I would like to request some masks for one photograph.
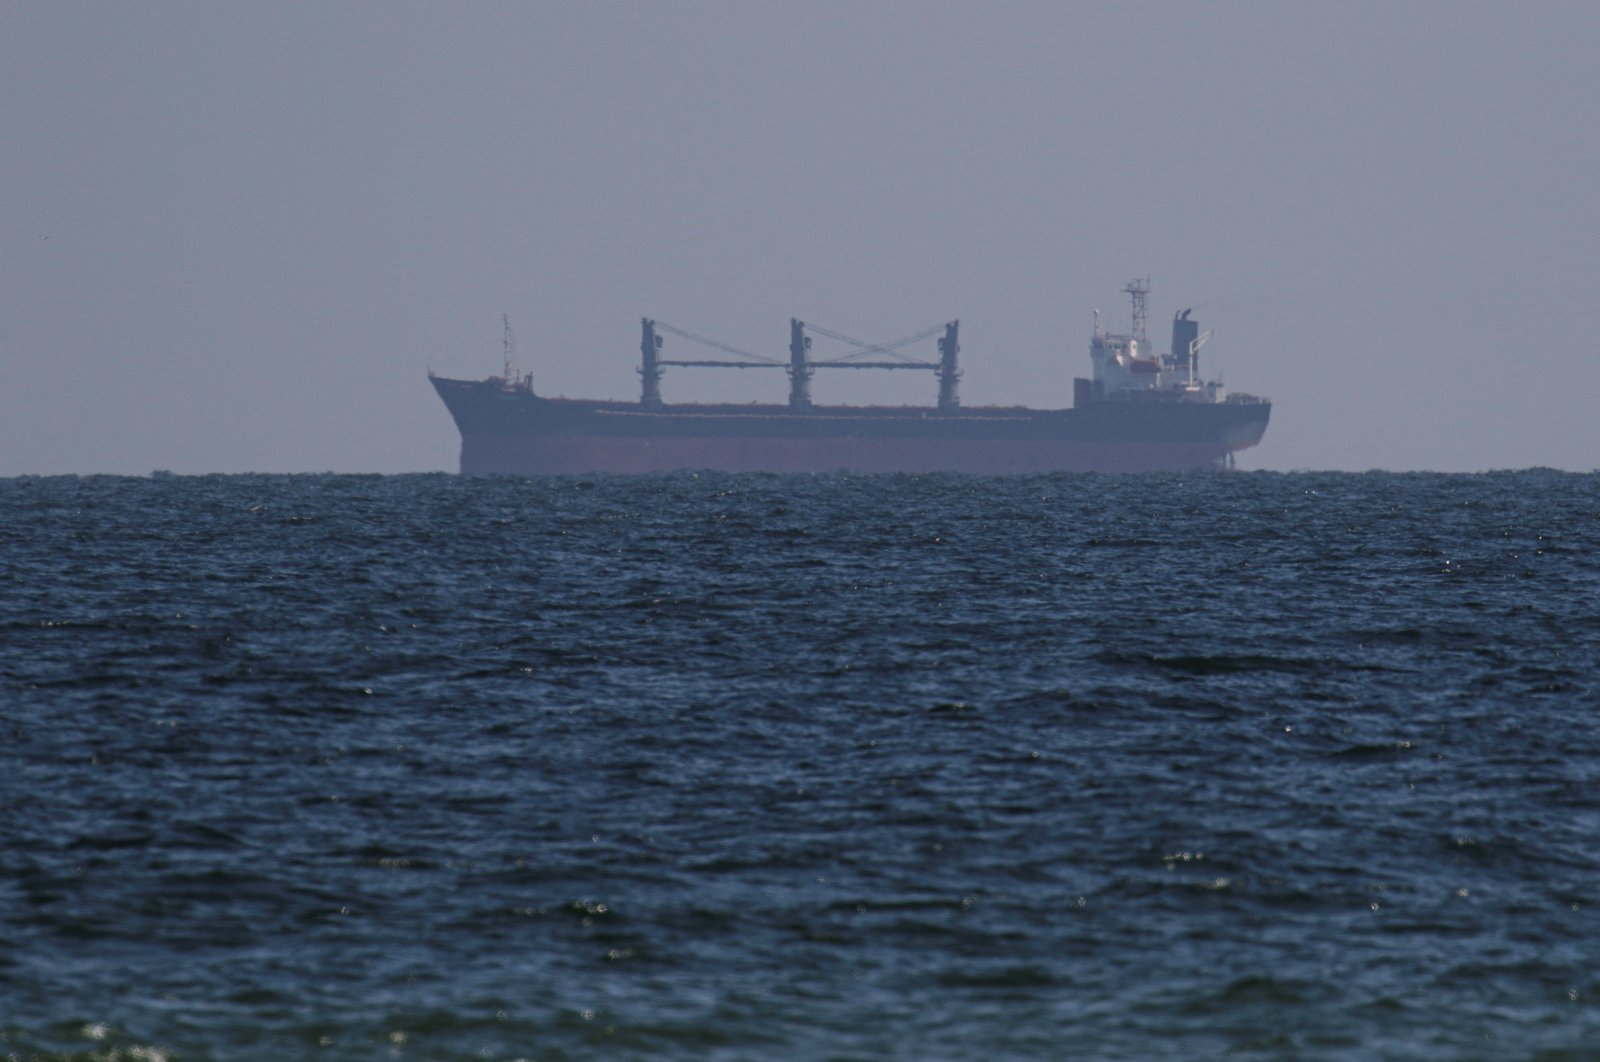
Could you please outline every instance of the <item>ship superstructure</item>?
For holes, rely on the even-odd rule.
[[[1149,289],[1148,281],[1134,280],[1124,290],[1133,300],[1132,328],[1125,334],[1110,333],[1101,326],[1097,310],[1090,349],[1093,376],[1089,381],[1079,380],[1075,405],[1086,399],[1171,400],[1214,403],[1224,401],[1225,391],[1220,381],[1202,381],[1198,372],[1198,351],[1213,336],[1210,331],[1200,334],[1198,322],[1189,319],[1193,309],[1186,309],[1173,316],[1171,346],[1164,354],[1154,350],[1147,334],[1145,305]]]

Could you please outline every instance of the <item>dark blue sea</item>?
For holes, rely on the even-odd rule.
[[[1186,476],[668,476],[528,479],[311,475],[0,479],[0,1058],[25,1060],[1002,1059],[1600,1059],[1600,476],[1531,471],[1486,475],[1252,473]]]

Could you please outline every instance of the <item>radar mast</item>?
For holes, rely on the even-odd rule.
[[[515,343],[513,330],[509,323],[508,315],[502,314],[504,355],[503,380],[506,386],[514,386],[517,381],[517,375],[515,359]]]
[[[1138,348],[1141,353],[1148,347],[1147,322],[1147,299],[1150,289],[1149,277],[1142,280],[1136,279],[1129,282],[1122,291],[1130,295],[1132,304],[1131,336],[1138,342]]]

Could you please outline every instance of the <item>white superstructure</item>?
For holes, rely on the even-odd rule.
[[[1225,398],[1224,388],[1219,381],[1202,381],[1197,374],[1197,353],[1212,333],[1198,334],[1198,323],[1189,320],[1190,310],[1184,310],[1174,318],[1172,347],[1168,353],[1158,353],[1149,341],[1145,328],[1145,298],[1149,290],[1147,281],[1133,281],[1123,290],[1132,296],[1134,305],[1132,330],[1127,334],[1110,333],[1101,326],[1097,310],[1090,351],[1093,369],[1092,384],[1097,397],[1158,397],[1205,402],[1220,402]]]

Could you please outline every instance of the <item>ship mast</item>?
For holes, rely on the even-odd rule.
[[[798,411],[809,410],[812,405],[809,384],[814,371],[808,364],[808,354],[812,341],[806,336],[804,323],[797,319],[791,319],[790,363],[788,369],[790,380],[790,393],[789,404],[792,409]]]
[[[941,357],[936,371],[939,385],[938,408],[942,411],[953,411],[959,407],[957,384],[961,374],[957,366],[959,320],[945,325],[945,334],[938,342],[938,347]]]
[[[515,358],[515,347],[514,334],[509,322],[508,315],[503,314],[503,347],[504,355],[503,374],[502,378],[506,386],[514,386],[517,381]]]
[[[642,340],[641,345],[642,365],[639,371],[641,378],[641,405],[649,410],[662,407],[660,384],[663,372],[660,366],[659,351],[663,345],[663,341],[656,331],[656,322],[648,318],[642,318]]]
[[[1138,343],[1138,352],[1142,354],[1148,349],[1147,320],[1147,299],[1150,289],[1149,277],[1142,280],[1136,279],[1129,282],[1123,291],[1131,296],[1132,306],[1131,336]]]

